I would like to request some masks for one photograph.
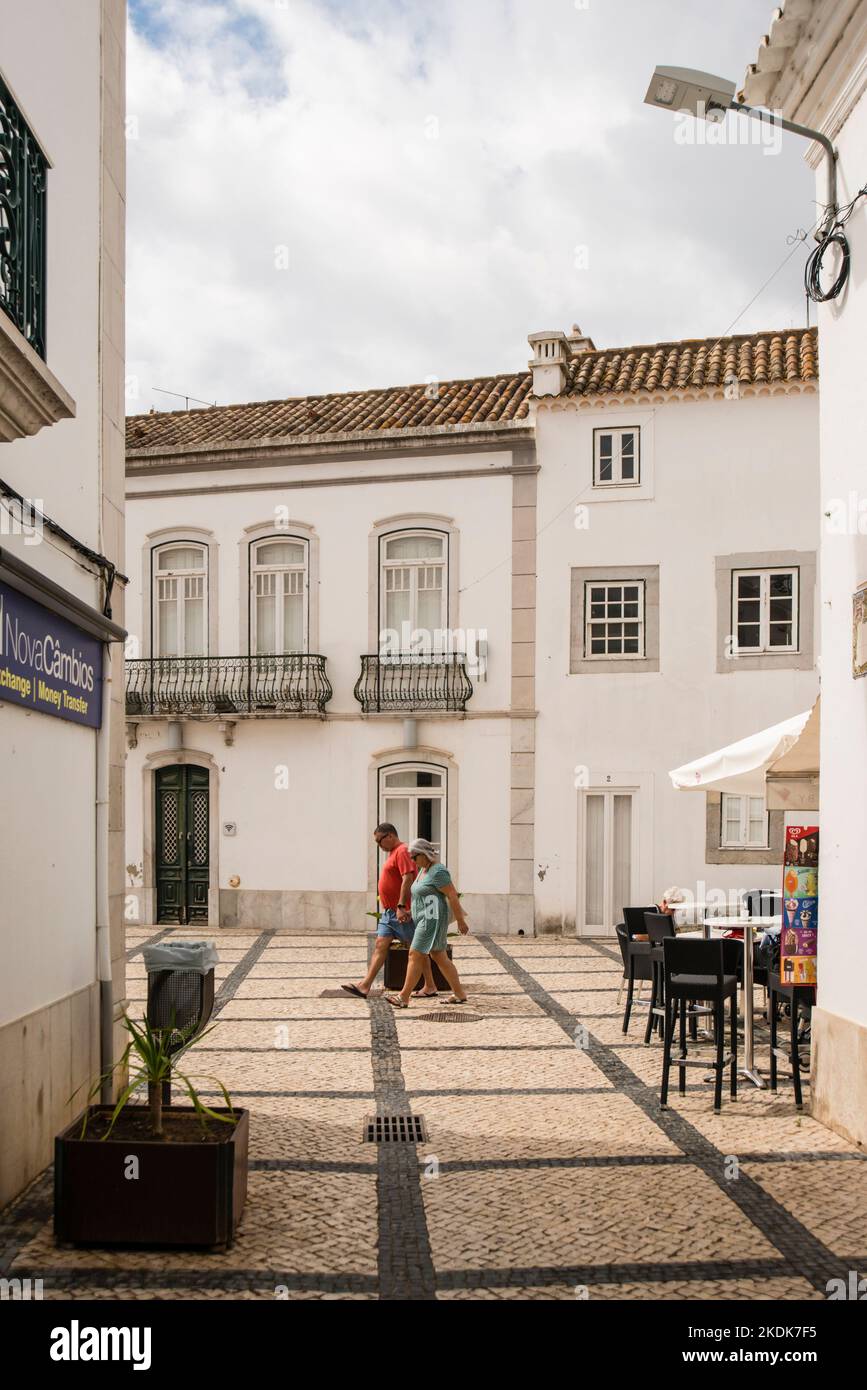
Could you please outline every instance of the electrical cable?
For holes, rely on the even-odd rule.
[[[845,207],[837,211],[832,217],[824,231],[818,244],[809,257],[805,269],[805,290],[808,300],[817,303],[826,303],[838,298],[843,292],[848,282],[851,266],[851,253],[848,240],[843,230],[861,198],[867,197],[866,184]],[[827,288],[823,288],[822,279],[826,255],[836,247],[840,257],[840,264],[833,282]]]
[[[126,586],[130,580],[106,557],[80,541],[58,523],[54,521],[7,483],[0,478],[0,503],[6,515],[10,518],[14,535],[16,526],[23,529],[23,519],[28,516],[31,524],[37,521],[41,534],[41,538],[60,554],[70,558],[67,550],[63,550],[47,538],[46,531],[54,534],[79,555],[102,571],[105,588],[103,615],[110,618],[112,593],[116,580]],[[75,563],[86,569],[80,560],[75,559]],[[16,505],[10,508],[9,501]],[[85,571],[93,575],[92,570]]]

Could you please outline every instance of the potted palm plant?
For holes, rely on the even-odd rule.
[[[246,1200],[249,1111],[234,1108],[223,1084],[212,1077],[225,1102],[222,1106],[205,1105],[190,1075],[177,1065],[191,1045],[174,1025],[160,1028],[123,1016],[129,1040],[119,1061],[91,1086],[84,1113],[55,1139],[55,1185],[54,1226],[57,1243],[210,1247],[224,1249],[232,1243]],[[115,1105],[91,1104],[105,1080],[119,1074],[126,1078]],[[170,1079],[184,1089],[189,1105],[164,1104],[164,1088]],[[197,1043],[210,1032],[209,1028],[194,1038]],[[135,1102],[146,1093],[146,1105]]]

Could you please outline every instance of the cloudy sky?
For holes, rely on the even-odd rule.
[[[475,0],[130,0],[128,94],[128,410],[182,406],[153,387],[225,403],[518,370],[528,363],[527,333],[579,324],[602,347],[804,324],[802,274],[808,248],[791,240],[816,219],[814,180],[796,136],[770,146],[753,143],[747,118],[728,117],[727,144],[696,144],[701,127],[642,104],[655,63],[695,67],[741,80],[771,17],[771,0]]]

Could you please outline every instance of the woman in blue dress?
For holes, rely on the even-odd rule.
[[[425,957],[430,957],[435,962],[453,990],[449,1003],[464,1004],[467,1000],[458,972],[447,953],[447,932],[450,915],[454,917],[461,935],[469,933],[469,927],[449,871],[439,860],[437,849],[430,841],[418,838],[409,845],[408,852],[419,871],[412,885],[412,918],[416,927],[411,943],[404,987],[399,995],[385,995],[386,1000],[395,1008],[407,1008],[414,989],[422,975]]]

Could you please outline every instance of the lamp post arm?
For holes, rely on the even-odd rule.
[[[750,106],[733,100],[730,109],[742,112],[760,121],[766,121],[787,131],[820,144],[826,156],[826,203],[828,210],[828,216],[822,230],[837,212],[837,183],[836,152],[832,142],[824,133],[788,120],[772,112]]]

